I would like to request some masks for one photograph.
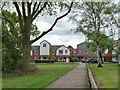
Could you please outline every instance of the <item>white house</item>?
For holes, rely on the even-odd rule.
[[[70,51],[67,47],[63,45],[64,46],[59,47],[56,51],[56,56],[58,57],[58,61],[62,61],[69,62],[70,57],[69,59],[70,55]]]
[[[40,58],[41,60],[46,59],[48,59],[50,55],[50,51],[51,45],[48,41],[44,40],[40,43]]]

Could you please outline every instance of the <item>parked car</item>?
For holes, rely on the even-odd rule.
[[[118,62],[116,58],[112,58],[112,63],[117,63]]]
[[[81,59],[81,62],[84,63],[85,63],[85,59]]]
[[[97,59],[95,58],[89,58],[87,61],[87,63],[98,63]]]

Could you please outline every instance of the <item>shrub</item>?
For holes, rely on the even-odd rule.
[[[17,69],[18,69],[18,65],[17,65],[21,60],[21,56],[17,53],[9,51],[4,52],[3,50],[2,59],[2,71],[5,72],[12,72]]]
[[[54,60],[35,60],[35,63],[54,63]]]
[[[71,58],[71,62],[76,62],[77,60],[77,58],[75,56]]]

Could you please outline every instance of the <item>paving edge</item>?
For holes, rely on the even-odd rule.
[[[91,71],[87,63],[87,68],[89,81],[91,88],[95,89],[93,90],[98,90],[98,87],[94,79]]]

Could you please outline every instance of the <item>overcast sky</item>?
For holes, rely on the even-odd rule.
[[[39,45],[41,41],[46,40],[50,43],[52,44],[50,45],[66,45],[66,46],[70,45],[74,47],[75,49],[77,46],[77,44],[79,44],[85,41],[85,36],[82,34],[81,33],[77,34],[70,30],[76,27],[74,23],[73,25],[72,22],[68,21],[70,14],[71,16],[70,12],[67,16],[58,21],[57,25],[53,28],[53,30],[44,36],[34,43],[31,45]],[[42,31],[48,30],[51,26],[55,19],[55,16],[50,17],[49,15],[47,18],[43,17],[38,17],[40,18],[36,21],[33,22],[36,23],[36,24],[38,28],[41,32],[42,34]],[[118,38],[118,34],[117,34],[113,37],[115,38]],[[118,3],[119,0],[114,0],[114,2]],[[117,33],[119,32],[115,32]]]
[[[76,25],[71,23],[73,22],[68,21],[69,17],[71,14],[69,13],[68,15],[63,18],[59,20],[55,26],[52,31],[47,34],[34,43],[33,42],[32,46],[35,45],[40,45],[40,42],[44,41],[42,40],[46,40],[50,43],[52,44],[50,45],[63,45],[67,46],[70,45],[74,47],[75,48],[77,48],[77,44],[79,44],[85,41],[85,36],[82,34],[77,34],[70,30],[77,26],[74,26]],[[48,30],[52,25],[57,16],[40,16],[32,23],[36,23],[37,26],[39,31],[42,33],[42,31]],[[17,10],[15,9],[14,5],[13,4],[13,6],[9,6],[6,8],[4,8],[12,12]],[[65,13],[60,13],[57,15],[61,15]],[[66,11],[65,14],[67,11],[66,9]]]
[[[53,45],[66,45],[66,46],[70,45],[74,47],[74,48],[78,47],[76,45],[81,43],[85,41],[85,37],[84,35],[79,33],[80,34],[75,33],[72,31],[70,30],[76,27],[74,23],[73,25],[72,22],[68,21],[69,18],[68,17],[69,15],[65,17],[58,21],[58,22],[51,32],[50,32],[34,43],[31,45],[39,45],[41,41],[46,40]],[[55,19],[54,15],[53,17],[49,17],[45,18],[46,17],[39,17],[41,18],[36,21],[33,22],[36,23],[36,24],[38,28],[41,32],[42,34],[42,31],[48,30],[51,26],[53,22]]]
[[[39,45],[41,41],[42,42],[43,40],[47,40],[50,44],[51,42],[51,45],[63,45],[68,46],[70,45],[74,47],[75,48],[77,48],[77,45],[85,41],[85,36],[81,33],[76,33],[70,30],[76,27],[77,26],[70,21],[68,21],[70,14],[71,16],[70,12],[67,16],[58,21],[58,22],[51,32],[50,32],[44,36],[34,43],[33,42],[32,46],[35,45]],[[54,21],[56,18],[55,16],[48,16],[47,18],[43,17],[39,17],[36,22],[36,20],[33,22],[36,23],[37,26],[39,31],[41,31],[42,34],[42,31],[48,30],[52,25]],[[117,34],[113,36],[115,37],[113,38],[117,39],[118,37],[118,32],[114,32]]]
[[[58,21],[58,22],[51,32],[50,32],[44,36],[34,43],[33,42],[32,46],[35,45],[39,45],[41,41],[46,40],[50,43],[52,44],[50,45],[66,45],[66,46],[70,45],[74,47],[75,49],[78,43],[79,44],[85,41],[85,36],[83,34],[79,33],[79,35],[77,32],[77,34],[70,30],[76,27],[74,23],[73,25],[72,22],[68,21],[70,14],[71,16],[70,12],[67,16]],[[47,16],[47,18],[43,17],[40,17],[35,20],[34,23],[36,23],[37,26],[39,31],[41,31],[42,34],[42,31],[48,30],[51,26],[56,18],[56,16]],[[11,7],[9,7],[10,12],[11,11],[15,11],[15,8]],[[115,0],[118,1],[120,0]]]

